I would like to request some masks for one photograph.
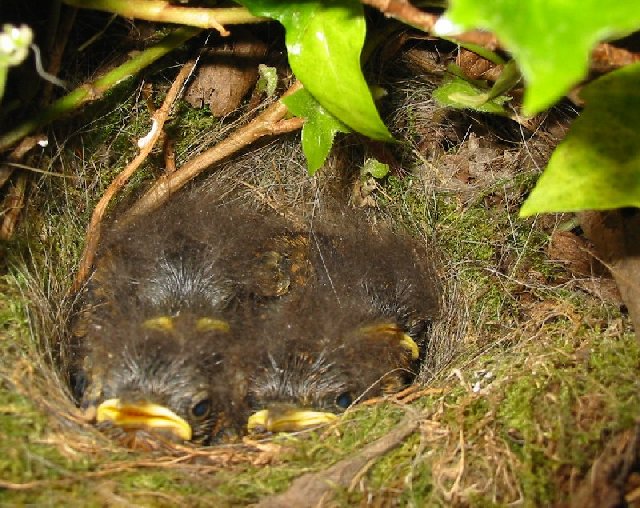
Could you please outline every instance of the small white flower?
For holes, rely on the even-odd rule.
[[[9,54],[13,52],[16,48],[15,43],[11,36],[5,33],[0,33],[0,53]]]
[[[3,27],[3,31],[0,35],[0,57],[9,57],[6,61],[9,65],[16,65],[22,62],[26,57],[28,53],[28,49],[33,39],[33,34],[30,28],[25,25],[18,27],[12,25],[6,24]]]

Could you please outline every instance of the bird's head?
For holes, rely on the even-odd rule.
[[[321,335],[316,337],[295,335],[280,342],[282,347],[268,355],[268,361],[257,372],[250,385],[248,397],[251,405],[255,411],[248,420],[249,431],[265,430],[271,432],[294,431],[334,421],[337,414],[341,413],[358,401],[399,391],[412,379],[419,354],[417,343],[393,322],[380,322],[360,326],[332,338]]]
[[[127,433],[142,430],[180,441],[208,442],[220,431],[224,421],[227,404],[215,373],[221,371],[222,356],[218,353],[231,334],[230,325],[224,320],[183,314],[176,316],[157,315],[136,322],[124,319],[92,325],[89,335],[94,345],[84,359],[82,372],[75,377],[75,388],[83,408],[94,415],[98,424],[107,427],[114,427]]]

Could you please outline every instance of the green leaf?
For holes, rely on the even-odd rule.
[[[3,96],[8,72],[8,67],[3,67],[0,63],[0,100],[1,100]]]
[[[462,29],[478,28],[492,31],[515,57],[528,86],[525,96],[524,109],[527,114],[534,114],[547,108],[564,95],[587,74],[589,55],[596,44],[603,39],[629,34],[640,27],[640,6],[637,0],[616,2],[604,4],[598,0],[452,0],[445,16]]]
[[[587,103],[581,116],[575,120],[565,140],[554,152],[547,167],[520,212],[522,217],[542,212],[571,211],[590,209],[609,209],[629,206],[640,207],[640,128],[640,64],[634,64],[605,75],[584,88],[581,95]]]
[[[289,96],[282,99],[287,108],[296,116],[304,118],[305,122],[302,129],[302,147],[307,161],[309,174],[313,175],[323,164],[330,151],[336,132],[348,133],[350,129],[320,105],[306,89],[302,89]]]
[[[238,0],[241,4],[247,7],[253,14],[272,18],[284,25],[286,32],[285,40],[290,64],[295,75],[320,104],[352,129],[374,139],[388,141],[393,139],[378,114],[372,97],[360,67],[360,55],[364,42],[366,27],[361,3],[357,0],[312,1],[283,2],[276,0]]]
[[[258,81],[256,85],[257,90],[261,92],[265,92],[268,97],[273,96],[276,90],[278,79],[277,75],[277,71],[275,67],[268,66],[264,64],[259,64],[258,69],[259,77]]]
[[[482,112],[506,115],[507,113],[503,105],[509,98],[505,96],[500,96],[491,98],[490,94],[490,90],[478,88],[473,84],[461,78],[454,76],[450,81],[446,82],[434,90],[433,94],[433,98],[443,105],[459,109],[471,109]]]
[[[373,178],[378,179],[384,178],[389,172],[389,165],[381,162],[376,159],[372,158],[367,158],[361,170],[361,175],[364,176],[371,175]]]
[[[511,60],[505,64],[500,75],[493,85],[488,95],[489,100],[499,97],[513,88],[521,80],[521,76],[514,60]]]

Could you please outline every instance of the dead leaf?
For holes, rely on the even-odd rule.
[[[258,65],[264,62],[264,58],[267,52],[267,44],[254,37],[248,32],[235,29],[234,34],[239,34],[239,38],[222,46],[205,51],[201,58],[197,68],[185,94],[185,100],[195,108],[209,107],[214,115],[218,117],[223,116],[237,109],[245,96],[254,86],[258,77]]]
[[[575,276],[581,277],[588,276],[601,276],[609,273],[605,266],[597,259],[594,256],[595,248],[593,244],[584,238],[577,235],[571,232],[560,231],[556,231],[552,234],[548,248],[548,255],[551,260],[557,261],[564,265],[568,272]]]
[[[457,58],[456,63],[470,79],[480,80],[496,81],[499,77],[503,69],[503,65],[497,65],[473,52],[462,48]]]

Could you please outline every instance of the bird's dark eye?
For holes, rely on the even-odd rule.
[[[88,380],[86,374],[83,370],[78,370],[70,374],[70,382],[73,395],[76,400],[79,401],[83,398],[85,392],[88,384]]]
[[[344,392],[337,397],[335,402],[337,406],[343,409],[347,409],[352,403],[352,399],[351,395],[347,392]]]
[[[258,402],[256,396],[252,393],[246,394],[245,401],[249,408],[253,409],[257,409],[258,407]]]
[[[210,413],[211,407],[211,403],[210,399],[206,398],[201,400],[192,407],[191,412],[192,416],[196,418],[201,419],[205,417]]]

